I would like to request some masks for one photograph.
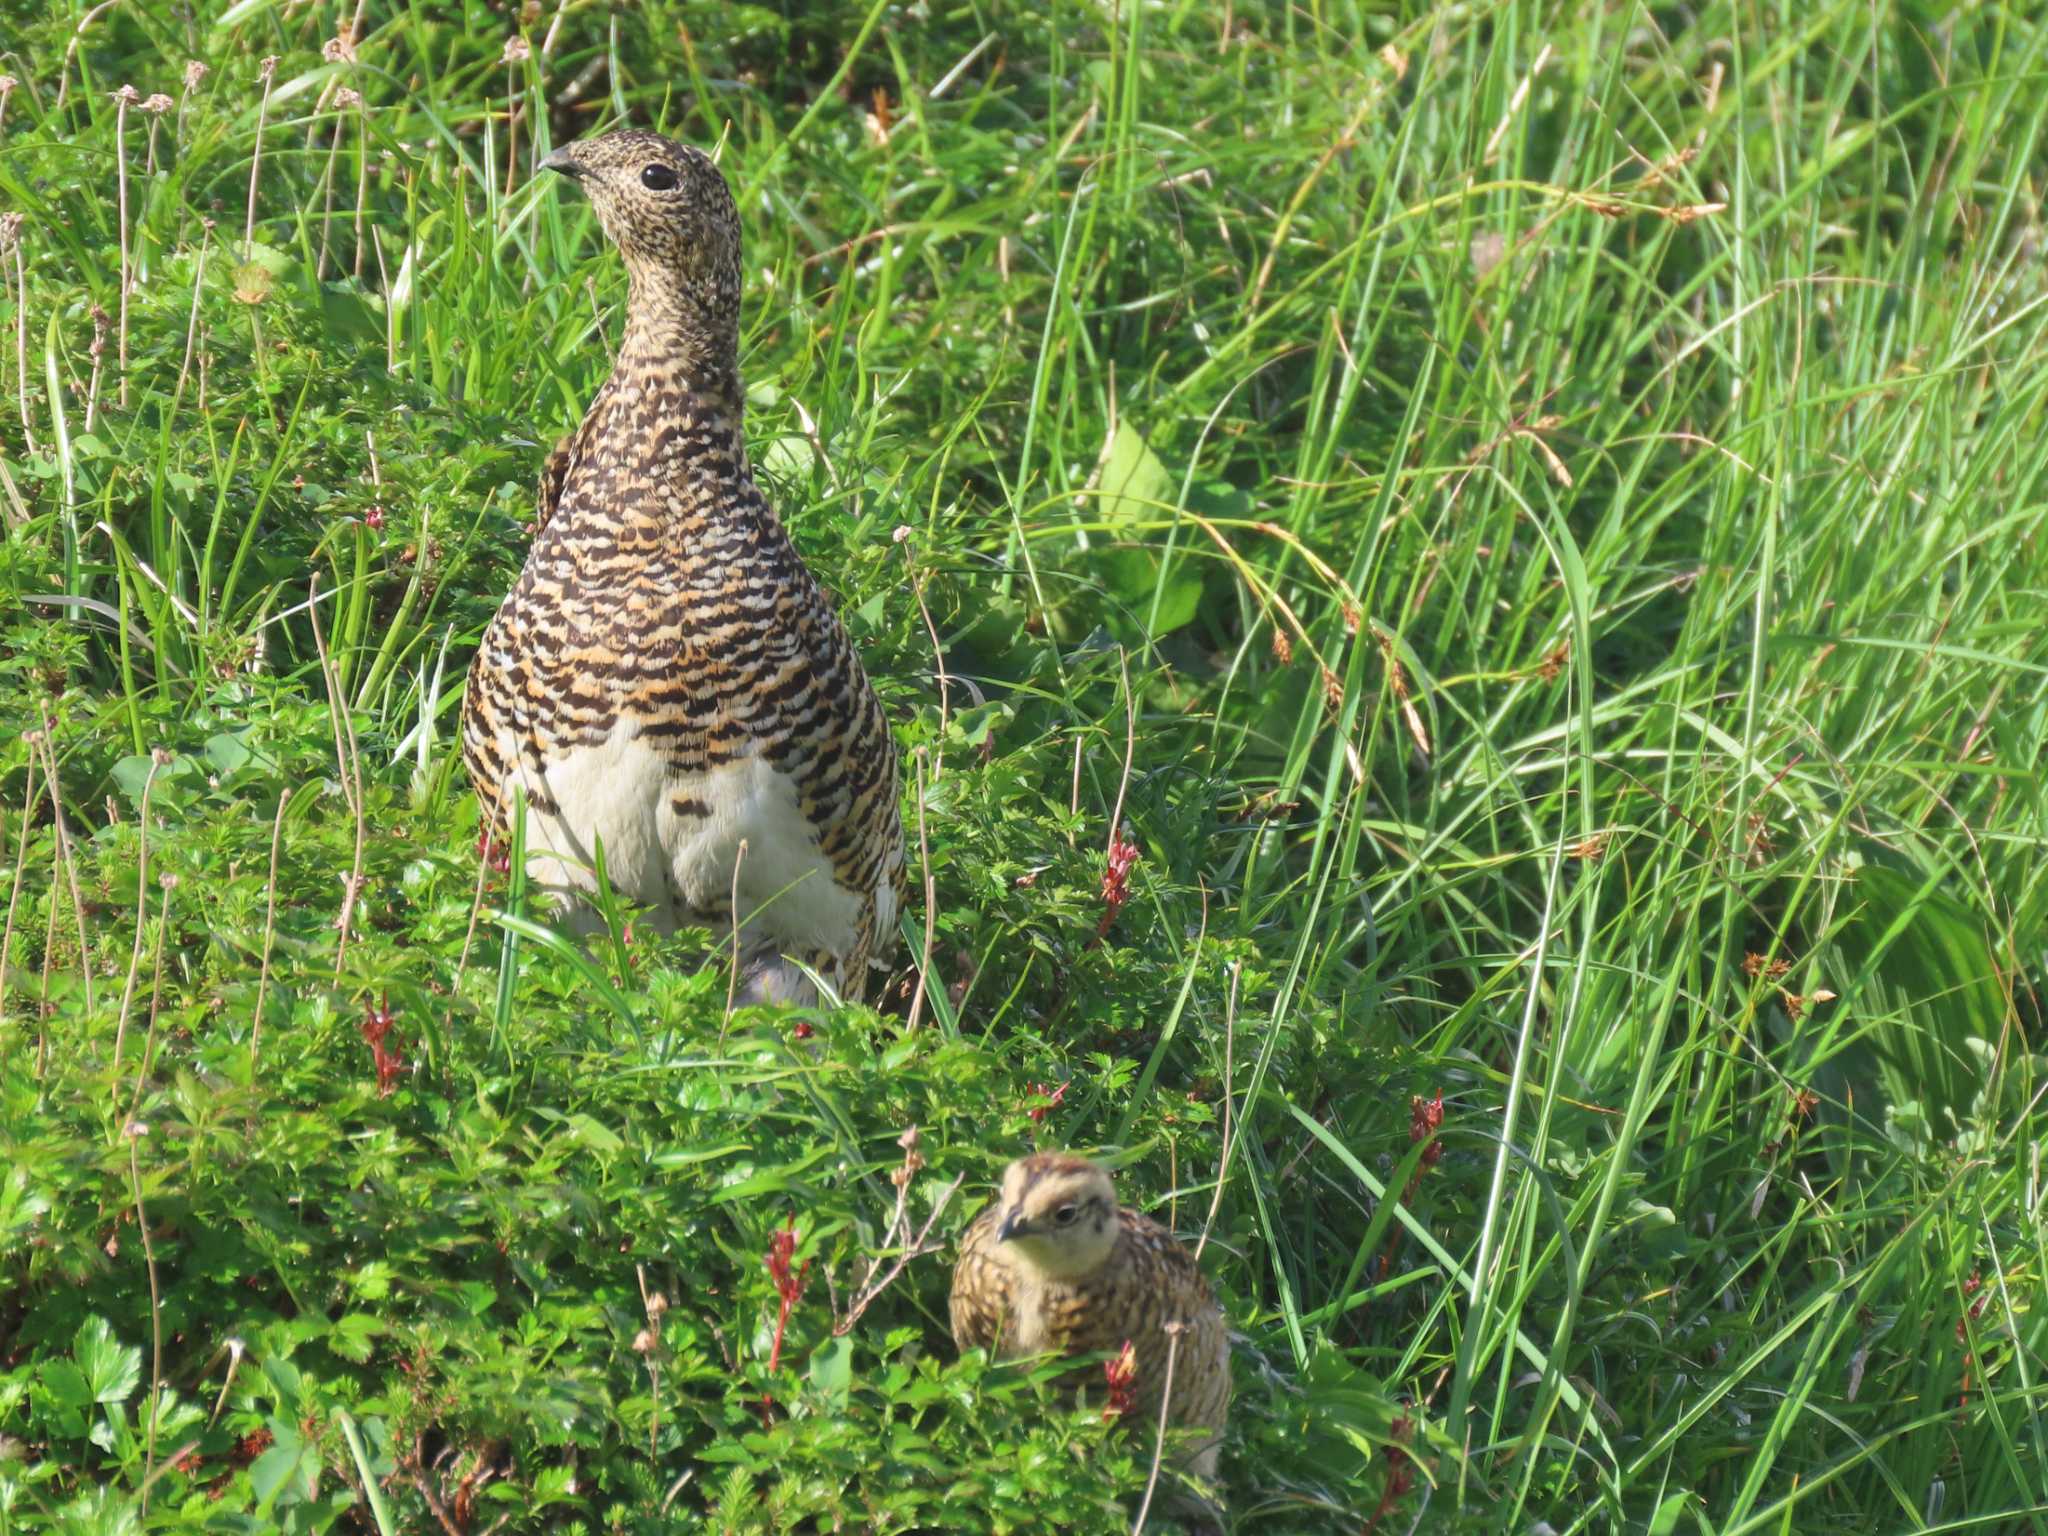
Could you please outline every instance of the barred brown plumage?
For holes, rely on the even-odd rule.
[[[1229,1344],[1225,1320],[1196,1262],[1164,1226],[1118,1205],[1108,1174],[1097,1164],[1068,1154],[1039,1153],[1010,1164],[999,1195],[963,1233],[950,1298],[954,1340],[962,1349],[986,1347],[1007,1358],[1046,1353],[1075,1355],[1118,1350],[1128,1340],[1137,1358],[1137,1391],[1144,1426],[1155,1424],[1166,1386],[1170,1323],[1185,1325],[1174,1354],[1168,1413],[1170,1424],[1213,1430],[1187,1453],[1190,1467],[1213,1480],[1230,1396]]]
[[[488,820],[502,829],[523,791],[532,872],[586,927],[598,847],[612,887],[651,910],[657,926],[729,924],[736,881],[747,998],[804,999],[811,991],[790,958],[810,964],[848,996],[862,995],[869,965],[891,949],[905,881],[894,740],[850,640],[752,478],[745,452],[737,348],[740,290],[740,223],[729,189],[708,155],[651,133],[621,132],[571,144],[540,163],[580,182],[627,268],[630,295],[618,361],[576,431],[555,447],[542,474],[535,537],[519,579],[487,630],[470,670],[463,719],[464,758]]]

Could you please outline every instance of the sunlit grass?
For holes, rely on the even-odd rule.
[[[1051,16],[873,7],[409,8],[240,5],[25,13],[3,31],[0,320],[0,853],[10,868],[0,1043],[0,1530],[158,1528],[230,1519],[291,1529],[1128,1529],[1153,1449],[1060,1409],[1029,1372],[951,1362],[944,1252],[923,1256],[840,1337],[833,1326],[890,1230],[904,1129],[921,1128],[911,1212],[957,1231],[1006,1159],[1033,1143],[1104,1150],[1134,1201],[1195,1240],[1242,1336],[1223,1492],[1233,1530],[2043,1529],[2039,990],[2048,976],[2048,367],[2039,198],[2048,29],[2026,14],[1819,10],[1061,6]],[[716,146],[748,225],[744,355],[755,466],[858,640],[898,730],[915,861],[900,978],[881,1011],[727,1017],[715,935],[569,946],[477,852],[478,818],[453,745],[467,656],[522,557],[539,461],[606,373],[624,283],[586,208],[530,177],[551,144],[620,120]],[[768,1372],[779,1300],[762,1256],[791,1222],[814,1275]],[[1139,847],[1128,900],[1104,929],[1104,852],[1119,833]]]

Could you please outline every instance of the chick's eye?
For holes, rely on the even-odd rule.
[[[1072,1204],[1067,1204],[1058,1208],[1055,1213],[1055,1218],[1056,1223],[1063,1226],[1070,1225],[1074,1222],[1078,1214],[1078,1208]]]
[[[641,181],[646,188],[657,191],[672,190],[677,184],[678,179],[675,171],[667,165],[657,162],[646,165],[641,174]]]

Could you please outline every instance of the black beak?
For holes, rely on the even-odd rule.
[[[1013,1210],[1005,1214],[997,1230],[996,1237],[999,1242],[1009,1241],[1017,1236],[1029,1234],[1030,1229],[1028,1223],[1024,1221],[1018,1211]]]
[[[584,167],[573,156],[569,147],[563,147],[553,151],[538,163],[538,169],[555,172],[580,181],[584,174]]]

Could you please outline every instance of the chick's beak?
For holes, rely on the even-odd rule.
[[[1028,1234],[1029,1229],[1019,1210],[1013,1209],[1005,1214],[997,1230],[996,1237],[999,1242],[1007,1242],[1017,1236]]]
[[[585,167],[574,158],[569,147],[555,149],[538,163],[539,169],[555,172],[579,181],[584,177]]]

